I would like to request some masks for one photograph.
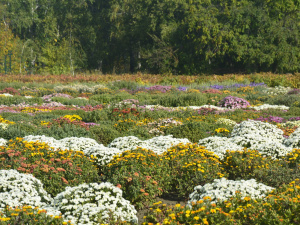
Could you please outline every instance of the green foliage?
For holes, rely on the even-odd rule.
[[[108,121],[108,113],[107,111],[109,110],[104,110],[104,109],[102,110],[96,110],[88,112],[87,112],[82,115],[81,116],[83,120],[83,121],[88,122],[92,122],[96,123],[102,121]]]
[[[72,99],[61,97],[54,97],[53,96],[52,101],[59,102],[65,105],[72,105],[83,106],[87,105],[88,101],[89,100],[83,99]]]
[[[196,144],[179,144],[167,150],[163,155],[164,160],[168,163],[170,168],[169,173],[171,178],[171,182],[169,186],[167,186],[167,192],[175,193],[176,195],[187,198],[190,193],[193,192],[195,186],[200,185],[204,185],[205,183],[209,183],[216,179],[223,177],[227,177],[226,173],[222,167],[221,163],[216,155],[203,147]]]
[[[8,140],[13,139],[17,137],[23,137],[29,135],[33,135],[37,133],[37,128],[36,126],[24,123],[17,123],[13,125],[9,125],[6,129],[2,129],[4,128],[0,127],[0,136],[3,138]]]
[[[41,98],[36,98],[38,97],[32,98],[26,98],[21,96],[5,97],[1,96],[0,99],[0,105],[10,105],[15,104],[15,105],[23,103],[28,104],[42,104],[43,102]]]
[[[159,96],[161,97],[157,100],[157,104],[168,107],[188,106],[203,105],[205,105],[207,102],[207,98],[204,94],[196,93],[186,93],[182,94],[170,93],[171,94],[166,94]]]
[[[115,129],[114,128],[114,127],[106,125],[101,125],[99,126],[94,126],[90,129],[91,137],[97,141],[98,142],[106,146],[112,142],[115,138],[120,137],[121,134]]]
[[[227,151],[222,162],[223,167],[225,170],[229,175],[229,179],[233,180],[237,180],[243,179],[245,180],[253,178],[255,169],[256,170],[258,170],[266,168],[268,169],[271,165],[275,163],[269,156],[267,157],[262,156],[258,151],[254,150],[251,150],[245,149],[242,151]],[[278,164],[275,165],[279,166]]]
[[[290,107],[292,106],[296,107],[300,107],[300,96],[298,95],[279,95],[269,99],[267,102],[268,104],[279,105],[285,105]]]
[[[85,128],[72,124],[64,124],[60,126],[51,126],[50,128],[46,127],[42,127],[35,131],[35,135],[43,135],[51,137],[53,137],[56,139],[62,139],[68,137],[90,137],[90,132],[85,129]],[[18,137],[22,137],[24,136],[20,136]]]
[[[282,1],[232,0],[217,0],[171,1],[167,0],[157,1],[127,1],[115,0],[102,2],[89,0],[52,2],[42,0],[38,3],[27,0],[23,2],[15,0],[9,0],[5,4],[1,3],[1,18],[4,18],[1,28],[0,56],[1,60],[8,50],[13,50],[13,72],[32,73],[36,72],[60,74],[86,70],[107,73],[133,73],[138,71],[167,74],[184,74],[246,72],[246,73],[271,71],[276,73],[299,72],[299,67],[299,10],[299,0]],[[127,81],[118,81],[116,85],[123,88],[133,89],[135,85]],[[267,84],[274,85],[282,84],[284,80],[273,80]],[[177,78],[165,77],[164,82],[176,82]],[[0,68],[3,69],[3,63],[0,63]],[[254,75],[253,79],[259,80]]]
[[[108,88],[112,89],[113,90],[125,89],[130,90],[134,90],[138,88],[138,83],[131,81],[121,80],[117,80],[119,81],[115,81],[108,84]]]

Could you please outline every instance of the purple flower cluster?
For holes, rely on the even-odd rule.
[[[181,86],[177,87],[177,90],[182,91],[186,91],[188,89],[186,88],[188,87]]]
[[[218,103],[219,106],[228,108],[233,109],[246,108],[251,105],[250,104],[248,101],[245,100],[245,99],[232,96],[228,96],[224,98]]]
[[[53,93],[55,94],[46,95],[41,98],[45,101],[43,102],[51,102],[52,97],[60,97],[69,98],[69,99],[73,98],[73,97],[67,94],[59,93]]]
[[[281,117],[273,116],[265,117],[267,118],[261,116],[261,117],[254,119],[255,120],[263,122],[271,122],[278,123],[282,123],[286,122],[286,119],[285,119]]]
[[[210,85],[209,87],[213,88],[214,89],[223,90],[221,89],[236,88],[245,87],[249,86],[250,87],[263,86],[267,85],[263,82],[261,83],[257,83],[253,82],[249,84],[244,84],[238,83],[231,85]]]
[[[291,118],[287,120],[291,121],[299,121],[300,119],[300,117],[291,117]]]

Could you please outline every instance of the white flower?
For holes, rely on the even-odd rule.
[[[210,196],[212,200],[211,203],[216,203],[218,199],[221,201],[223,201],[235,195],[238,190],[240,193],[241,197],[262,198],[266,196],[266,194],[274,189],[274,188],[265,185],[261,183],[257,183],[255,179],[247,180],[242,180],[238,181],[228,180],[225,177],[220,179],[216,179],[210,184],[206,184],[203,186],[199,185],[194,188],[194,192],[190,194],[189,199],[187,206],[191,207],[192,203],[201,200],[206,196]]]
[[[291,147],[292,148],[300,148],[300,127],[298,127],[289,137],[288,139],[285,139],[283,143],[287,146]]]
[[[74,187],[66,187],[66,190],[63,192],[58,194],[54,199],[53,207],[62,212],[63,216],[65,220],[71,220],[75,224],[96,224],[98,219],[105,219],[108,223],[109,213],[111,213],[115,219],[119,219],[123,221],[128,221],[137,222],[137,218],[136,214],[137,212],[130,202],[122,197],[122,190],[114,186],[110,183],[92,183],[88,184],[82,184],[78,186]]]
[[[289,110],[289,107],[284,105],[276,105],[262,104],[264,105],[255,106],[251,106],[248,108],[252,108],[259,111],[260,110],[273,109],[288,110]]]
[[[16,170],[0,170],[0,208],[4,208],[6,204],[13,207],[24,205],[29,205],[35,207],[43,207],[47,205],[53,201],[50,195],[43,189],[43,185],[40,180],[36,179],[32,174],[26,174],[20,173]]]
[[[121,150],[121,151],[130,150],[134,150],[138,147],[139,147],[151,150],[157,154],[161,154],[174,145],[176,145],[180,143],[186,144],[191,142],[187,139],[185,138],[183,139],[173,138],[172,134],[167,136],[162,136],[154,137],[154,138],[143,141],[133,136],[125,137],[121,137],[117,138],[110,143],[109,146],[111,148],[117,148]]]

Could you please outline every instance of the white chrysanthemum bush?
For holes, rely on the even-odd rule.
[[[25,205],[29,205],[35,207],[43,207],[47,205],[52,203],[53,199],[44,189],[43,185],[40,180],[36,178],[31,174],[26,174],[20,173],[16,170],[0,170],[0,208],[4,209],[6,205],[11,207],[15,207]]]
[[[235,180],[227,180],[226,178],[216,179],[211,183],[208,183],[202,186],[201,185],[194,187],[194,192],[189,195],[189,200],[187,206],[191,207],[192,202],[196,203],[197,201],[201,200],[208,195],[211,199],[211,203],[215,203],[218,201],[222,201],[227,200],[231,197],[235,196],[238,192],[241,197],[249,197],[254,199],[261,198],[265,197],[267,193],[273,190],[274,188],[268,186],[261,183],[257,183],[255,179],[245,180],[233,181]]]
[[[63,217],[67,220],[71,220],[75,224],[97,224],[100,222],[106,223],[110,221],[115,220],[128,221],[137,222],[136,211],[133,205],[131,205],[129,201],[124,199],[122,196],[122,190],[114,186],[112,183],[96,183],[82,184],[76,187],[67,187],[65,191],[57,195],[54,199],[53,206],[62,212]]]

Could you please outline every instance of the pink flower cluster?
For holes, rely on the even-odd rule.
[[[242,98],[232,96],[228,96],[224,98],[218,103],[219,106],[228,108],[233,109],[246,108],[251,105],[250,104],[249,102]]]

